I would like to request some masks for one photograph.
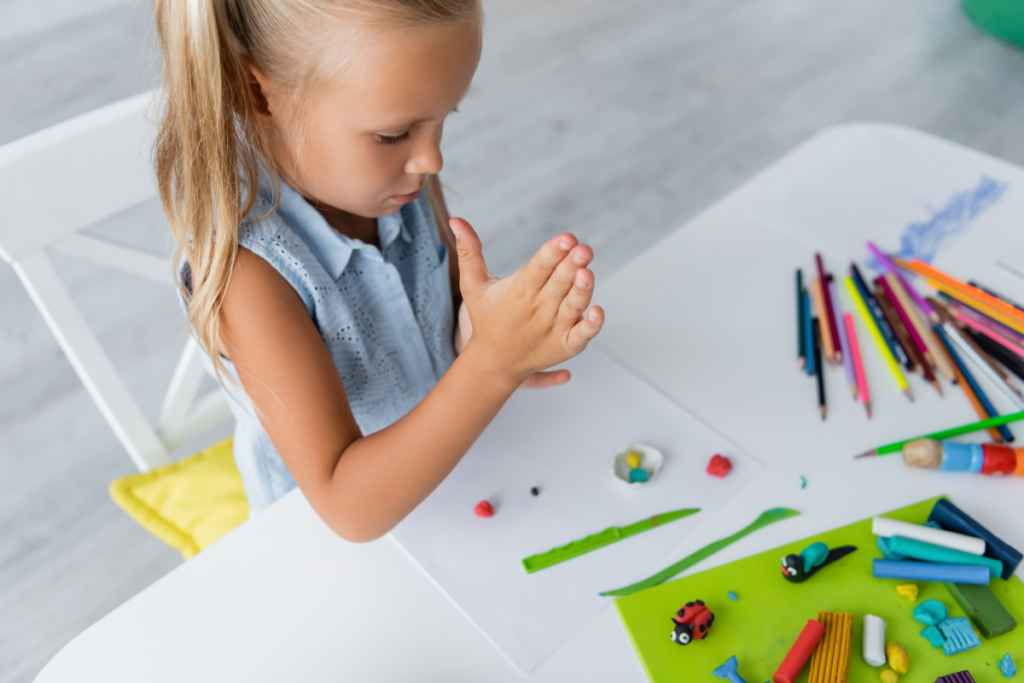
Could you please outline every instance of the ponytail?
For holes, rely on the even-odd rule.
[[[219,313],[237,253],[239,227],[255,201],[260,169],[270,169],[248,88],[246,71],[238,50],[233,45],[217,0],[155,0],[155,16],[163,52],[163,113],[155,149],[156,176],[161,200],[176,241],[175,264],[184,256],[190,271],[189,281],[177,283],[187,303],[187,316],[190,327],[209,355],[219,376],[224,369],[219,340]],[[250,190],[243,199],[242,180],[247,180]]]

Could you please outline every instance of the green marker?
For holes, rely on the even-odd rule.
[[[544,553],[531,556],[522,560],[523,567],[528,574],[544,569],[629,537],[699,512],[699,507],[690,509],[682,509],[654,516],[624,527],[610,527],[600,532]]]

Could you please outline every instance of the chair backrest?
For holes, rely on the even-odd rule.
[[[170,463],[169,452],[230,416],[223,392],[218,389],[196,400],[203,374],[200,349],[192,339],[184,349],[166,395],[157,427],[147,420],[84,319],[52,265],[47,251],[54,251],[173,286],[172,267],[166,258],[80,231],[157,196],[150,160],[156,131],[153,91],[109,105],[0,147],[0,257],[12,265],[95,403],[141,472]]]

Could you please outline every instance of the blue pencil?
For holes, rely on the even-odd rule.
[[[803,293],[803,302],[804,316],[803,314],[805,348],[807,349],[806,362],[804,367],[805,371],[808,376],[814,375],[815,371],[813,348],[814,348],[814,341],[811,317],[810,295],[805,291]]]
[[[933,329],[940,341],[981,404],[990,417],[994,417],[998,415],[991,403],[954,349],[952,343],[947,337],[945,332],[939,325],[935,325]],[[1004,440],[1011,443],[1014,439],[1014,434],[1004,425],[997,428]]]

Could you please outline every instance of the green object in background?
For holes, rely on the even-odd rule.
[[[911,656],[911,680],[932,681],[952,671],[994,672],[994,662],[1006,652],[1024,651],[1024,629],[1015,630],[951,658],[934,649],[919,635],[923,626],[911,616],[916,604],[895,593],[902,580],[872,578],[872,560],[881,555],[874,548],[870,518],[618,599],[614,602],[623,624],[652,683],[677,683],[681,680],[715,680],[706,675],[734,654],[740,657],[743,677],[752,683],[770,680],[808,620],[816,618],[819,611],[838,611],[854,613],[853,644],[848,681],[877,682],[879,672],[860,656],[863,614],[872,613],[886,621],[886,640],[901,643]],[[814,542],[824,542],[830,547],[854,545],[862,549],[804,583],[789,583],[780,575],[781,557],[796,553]],[[716,618],[709,637],[681,647],[670,639],[671,618],[685,602],[702,599]],[[1007,580],[993,579],[989,588],[1010,614],[1024,615],[1024,585],[1016,575]],[[950,617],[966,616],[941,583],[921,582],[919,600],[936,599],[946,604]],[[884,514],[891,518],[918,524],[925,523],[936,498]],[[731,590],[744,596],[738,603],[721,597]],[[797,681],[808,680],[806,669]]]
[[[699,512],[700,508],[678,510],[653,516],[624,527],[610,527],[600,532],[552,550],[523,559],[522,564],[527,573],[533,573],[629,537]]]
[[[798,516],[800,513],[794,510],[783,508],[774,508],[764,512],[752,523],[731,536],[712,543],[648,578],[625,587],[600,593],[603,596],[623,596],[655,586],[662,583],[747,535],[764,527],[787,518]]]
[[[1024,49],[1024,0],[963,0],[964,11],[971,20],[979,27],[995,36]]]

